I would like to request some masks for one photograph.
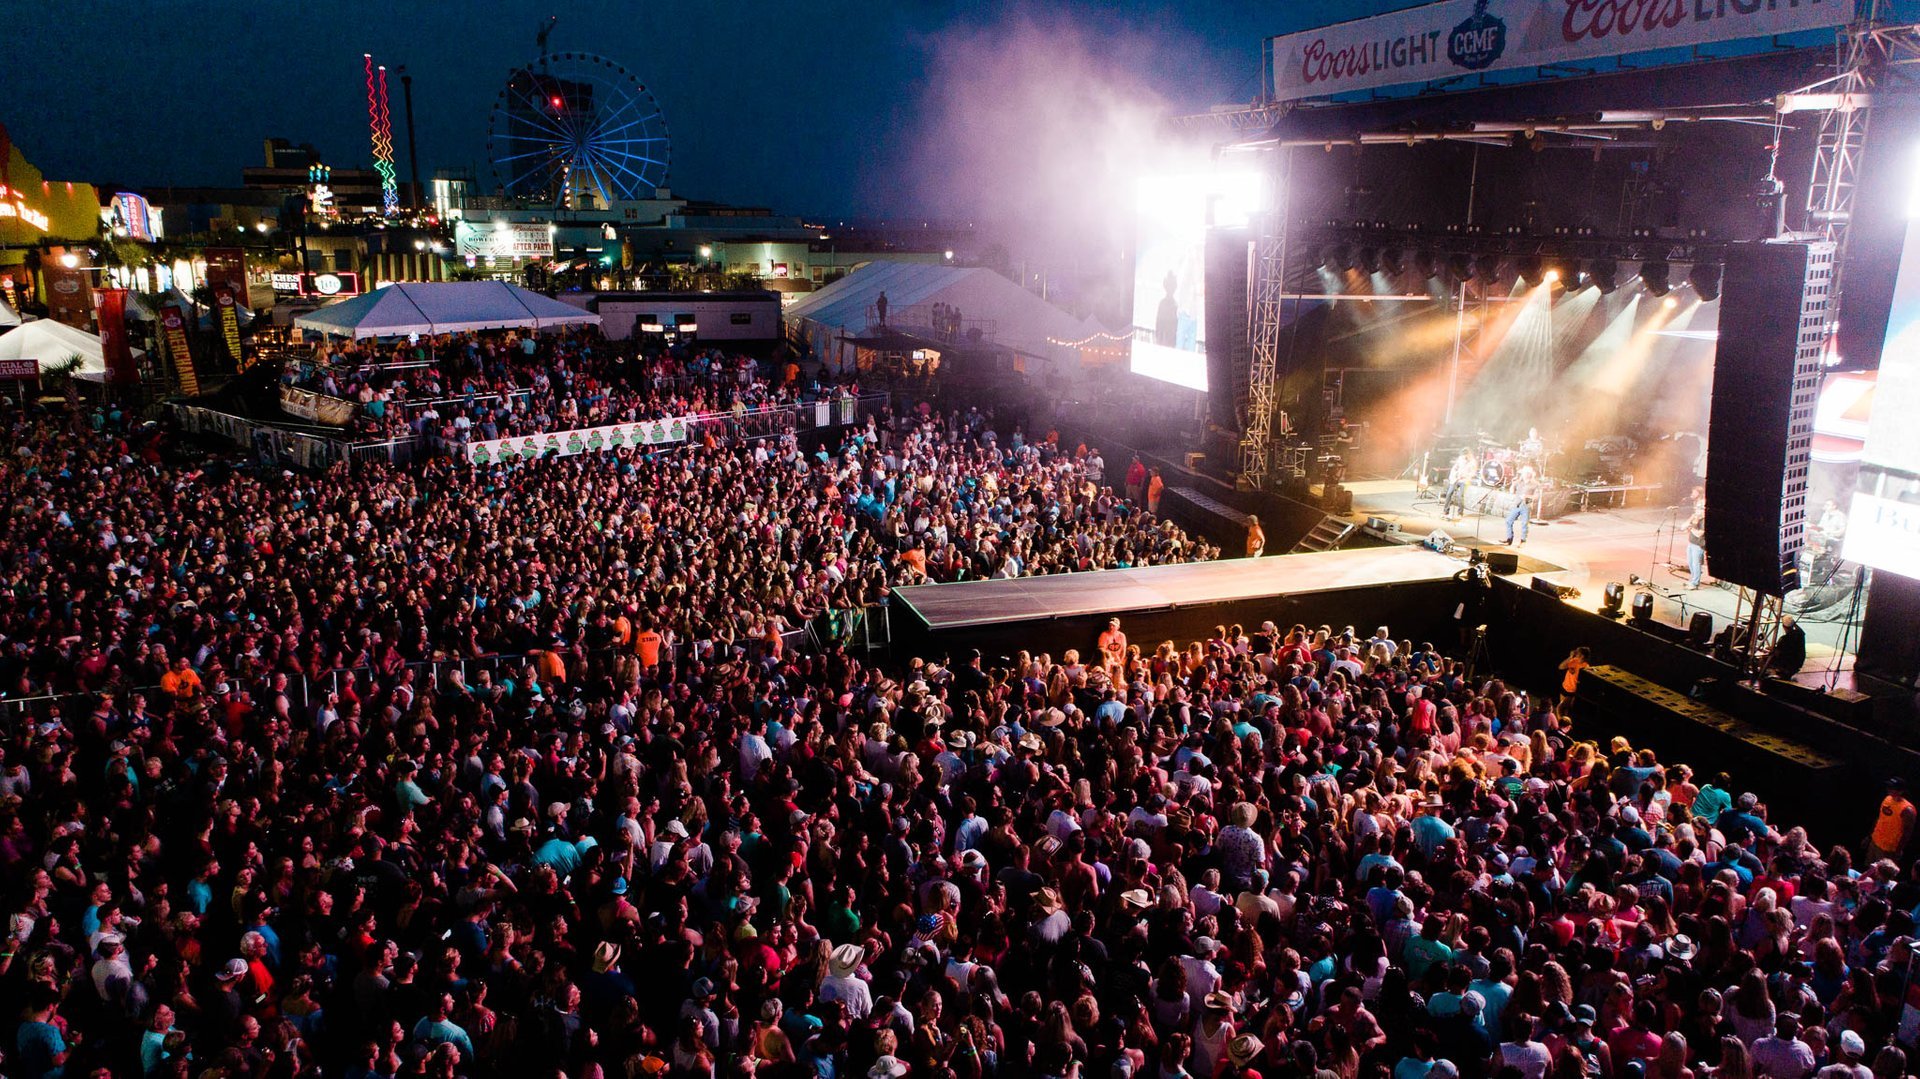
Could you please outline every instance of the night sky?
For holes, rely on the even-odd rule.
[[[360,54],[412,72],[422,179],[438,167],[471,166],[491,191],[484,141],[489,110],[510,69],[536,56],[535,31],[549,13],[561,16],[549,47],[599,53],[632,69],[660,100],[672,130],[674,193],[824,217],[930,216],[955,219],[986,209],[964,195],[975,185],[915,183],[921,170],[961,168],[940,156],[955,138],[1019,143],[1043,134],[1022,128],[1020,98],[953,97],[986,62],[994,63],[993,82],[1073,78],[1079,93],[1162,101],[1182,112],[1254,97],[1262,36],[1411,4],[1389,0],[1272,1],[1204,0],[1165,5],[725,0],[522,2],[515,0],[391,0],[380,4],[318,0],[1,0],[0,118],[20,147],[50,178],[130,185],[236,185],[242,166],[260,164],[262,139],[275,135],[316,145],[332,165],[366,165],[370,160]],[[398,77],[391,85],[397,160],[404,180],[406,159]]]

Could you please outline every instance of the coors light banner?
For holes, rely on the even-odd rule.
[[[1564,63],[1660,49],[1834,27],[1851,19],[1853,0],[1445,0],[1425,6],[1272,38],[1275,99],[1290,100],[1400,84],[1419,83],[1490,71]]]

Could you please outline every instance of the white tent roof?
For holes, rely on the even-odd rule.
[[[9,327],[21,325],[22,321],[19,315],[3,301],[0,301],[0,327]]]
[[[75,375],[82,379],[97,380],[104,378],[106,366],[99,336],[50,319],[39,319],[16,327],[0,335],[0,360],[32,359],[38,361],[43,369],[49,366],[58,366],[77,353],[83,362]],[[145,354],[135,347],[132,351],[136,358]]]
[[[295,326],[333,336],[360,338],[433,334],[513,327],[542,329],[571,324],[600,324],[600,316],[504,282],[402,282],[333,304],[295,319]]]
[[[856,336],[878,328],[869,314],[880,294],[885,293],[889,304],[889,326],[910,331],[927,328],[926,310],[935,302],[956,308],[964,320],[991,320],[996,344],[1035,356],[1052,357],[1061,351],[1060,341],[1078,341],[1102,330],[1095,321],[1079,319],[989,269],[880,260],[865,265],[837,281],[800,299],[788,309],[788,316]]]

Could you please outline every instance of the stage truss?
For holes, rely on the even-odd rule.
[[[1266,487],[1272,475],[1272,424],[1277,403],[1277,373],[1284,302],[1292,149],[1278,146],[1266,152],[1272,164],[1268,195],[1269,207],[1262,220],[1256,255],[1256,275],[1250,325],[1250,366],[1248,374],[1247,427],[1239,446],[1242,481],[1256,489]]]

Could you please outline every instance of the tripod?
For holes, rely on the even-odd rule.
[[[1470,686],[1473,682],[1476,671],[1482,668],[1491,668],[1492,664],[1486,640],[1487,625],[1479,624],[1474,629],[1465,667],[1465,680]]]

